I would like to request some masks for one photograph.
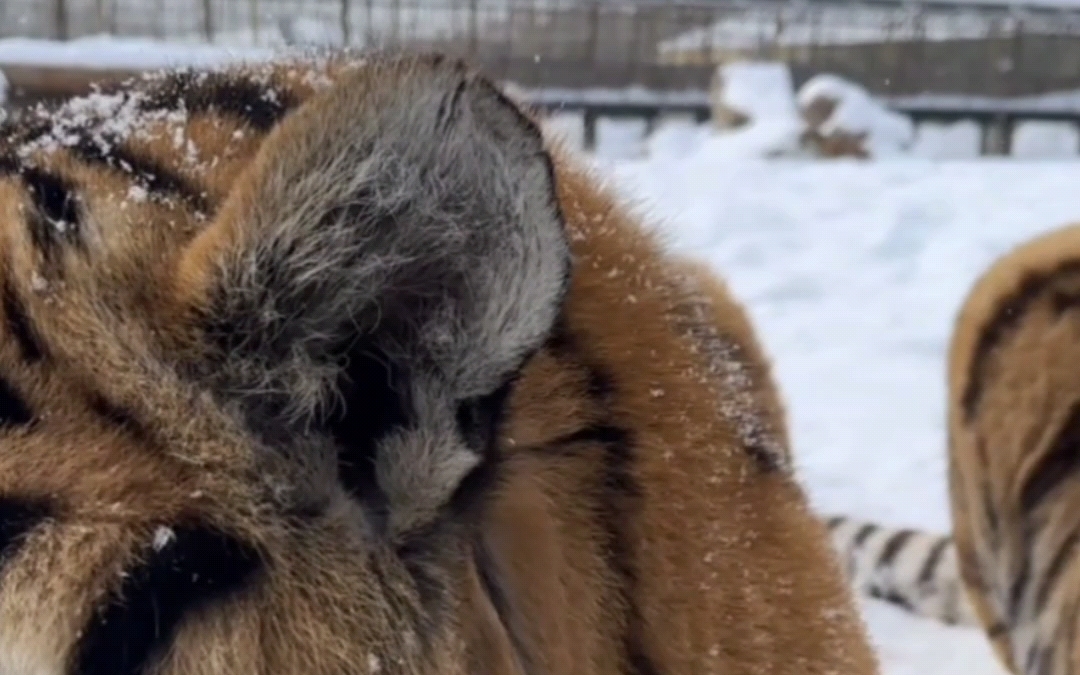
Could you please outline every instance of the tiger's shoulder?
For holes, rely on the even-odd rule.
[[[77,513],[101,508],[99,495],[121,493],[128,512],[89,547],[103,569],[139,568],[148,523],[180,517],[222,525],[268,559],[257,604],[230,606],[245,619],[226,628],[217,604],[197,616],[180,597],[169,630],[144,638],[147,663],[175,637],[170,664],[194,661],[201,644],[245,643],[232,659],[265,659],[271,673],[314,649],[326,673],[342,657],[365,663],[376,652],[402,673],[419,663],[460,664],[455,639],[492,654],[491,672],[639,673],[668,672],[876,672],[875,660],[821,523],[813,517],[791,467],[783,407],[747,314],[710,271],[670,255],[599,179],[539,137],[532,116],[463,65],[440,57],[325,60],[158,74],[51,109],[30,110],[7,124],[0,156],[5,337],[2,370],[29,409],[44,410],[67,447],[105,426],[129,432],[92,453],[63,455],[64,475],[84,473],[79,485],[59,486],[47,472],[7,457],[9,488],[50,487]],[[54,618],[56,654],[87,642],[78,620],[104,602],[109,613],[135,620],[109,587],[64,553],[69,531],[57,526],[15,560],[22,605],[51,613],[29,571],[49,570],[71,605]],[[180,495],[159,467],[175,461],[199,488]],[[322,640],[301,645],[303,616],[323,627]],[[258,651],[258,625],[272,619],[276,642]],[[290,564],[324,582],[314,590],[284,571]],[[116,455],[119,466],[151,466],[140,472],[102,469],[100,457]],[[89,633],[103,646],[124,638],[97,624]],[[419,636],[430,651],[416,654],[400,643],[404,634]],[[0,617],[29,626],[27,615],[0,603]],[[134,575],[142,597],[154,599],[154,578]],[[55,657],[20,637],[12,649]],[[349,556],[367,546],[379,554],[360,561]],[[334,519],[336,531],[309,526]],[[132,502],[133,485],[150,496]]]

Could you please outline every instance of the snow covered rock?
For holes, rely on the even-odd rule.
[[[873,99],[867,91],[858,85],[831,74],[820,74],[808,80],[799,91],[795,101],[806,126],[801,138],[802,146],[820,156],[831,157],[847,156],[865,158],[899,154],[910,150],[915,140],[914,126],[909,118],[888,109]]]

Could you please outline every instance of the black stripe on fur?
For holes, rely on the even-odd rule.
[[[877,566],[882,568],[887,567],[892,563],[899,554],[908,540],[916,534],[912,530],[902,529],[890,535],[884,546],[877,562]]]
[[[1042,575],[1035,596],[1035,615],[1041,615],[1047,604],[1063,573],[1075,558],[1077,545],[1080,541],[1080,532],[1073,530],[1054,553],[1050,564]]]
[[[1050,447],[1043,453],[1035,467],[1025,478],[1020,490],[1020,506],[1025,514],[1040,505],[1043,501],[1057,486],[1075,476],[1080,468],[1080,400],[1072,404],[1067,417]]]
[[[922,584],[929,583],[934,577],[938,566],[943,556],[945,550],[952,542],[951,538],[944,536],[938,539],[931,548],[930,551],[921,568],[918,577],[918,583]]]
[[[659,669],[647,651],[644,621],[636,602],[638,581],[637,544],[628,525],[640,510],[642,495],[633,472],[635,440],[630,430],[615,424],[610,411],[611,404],[617,393],[617,385],[611,374],[592,364],[565,322],[560,321],[546,344],[550,352],[569,366],[583,369],[587,375],[587,395],[606,412],[606,420],[581,430],[562,439],[563,444],[589,442],[603,449],[602,483],[597,486],[597,518],[606,535],[607,563],[619,580],[619,590],[626,613],[622,641],[625,675],[659,675]]]
[[[1050,290],[1055,282],[1065,277],[1080,274],[1080,260],[1065,260],[1055,269],[1030,275],[1024,279],[1016,291],[999,302],[993,315],[983,329],[975,346],[969,369],[968,381],[962,394],[961,405],[966,420],[970,422],[974,416],[982,395],[988,360],[996,348],[1019,323],[1038,298]]]
[[[74,186],[62,176],[38,168],[24,167],[19,174],[34,204],[35,213],[26,219],[31,240],[47,261],[55,261],[65,245],[81,246],[81,212],[78,195]]]
[[[151,89],[147,98],[141,106],[145,111],[185,109],[189,114],[207,113],[232,115],[242,120],[255,130],[266,132],[280,122],[299,103],[293,96],[269,83],[260,83],[249,76],[216,72],[197,72],[189,70],[182,70],[171,74],[164,80]]]
[[[0,570],[15,552],[25,535],[51,515],[51,509],[43,501],[20,499],[9,497],[0,497]]]
[[[25,401],[7,380],[0,378],[0,431],[12,427],[29,425],[33,421],[34,417]]]
[[[153,437],[150,431],[135,412],[118,405],[100,395],[93,395],[90,399],[90,408],[110,426],[121,429],[143,443],[153,442]]]
[[[0,176],[16,177],[26,190],[33,206],[32,211],[26,215],[26,224],[31,242],[48,264],[55,263],[65,245],[82,246],[80,200],[75,186],[65,177],[43,168],[26,165],[16,157],[7,155],[0,157]]]
[[[168,648],[185,617],[196,611],[236,596],[250,586],[261,567],[260,557],[252,547],[227,534],[202,526],[173,527],[169,537],[160,537],[142,562],[130,569],[117,593],[107,599],[83,631],[74,662],[73,675],[144,675]]]
[[[46,350],[38,333],[27,314],[24,304],[13,283],[9,278],[4,284],[0,299],[3,308],[7,331],[14,339],[19,348],[22,358],[29,362],[39,362],[45,358]]]
[[[852,547],[857,548],[863,544],[871,535],[878,531],[879,527],[876,525],[868,522],[860,527],[852,541]]]
[[[70,150],[81,160],[89,164],[105,166],[128,177],[139,187],[145,189],[151,198],[175,198],[181,200],[204,215],[211,215],[212,209],[207,199],[206,191],[178,172],[149,157],[124,147],[117,139],[113,139],[104,148],[98,140],[88,135],[83,137]]]

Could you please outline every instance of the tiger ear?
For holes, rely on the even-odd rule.
[[[347,75],[293,113],[272,132],[209,228],[198,236],[184,256],[179,277],[190,306],[195,307],[206,346],[205,373],[219,393],[240,406],[254,430],[277,435],[322,424],[347,450],[354,492],[377,491],[400,515],[415,507],[423,510],[444,501],[481,457],[474,432],[490,422],[500,389],[547,336],[559,310],[569,274],[570,255],[557,196],[552,164],[537,127],[491,83],[459,64],[434,57],[370,62]]]

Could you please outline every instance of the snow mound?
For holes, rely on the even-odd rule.
[[[803,118],[809,127],[803,141],[824,155],[850,155],[862,157],[878,157],[903,153],[911,149],[915,140],[915,126],[908,117],[892,111],[873,99],[867,91],[858,85],[832,74],[820,74],[807,81],[799,91],[796,100]]]
[[[713,106],[725,109],[727,113],[742,117],[746,120],[779,119],[796,119],[798,115],[791,74],[787,64],[779,62],[759,62],[745,61],[721,65],[715,72],[713,84]]]
[[[717,68],[711,87],[713,126],[720,132],[704,139],[700,152],[727,154],[742,157],[772,157],[797,153],[799,136],[804,126],[795,100],[792,77],[785,63],[744,61],[724,64]]]

